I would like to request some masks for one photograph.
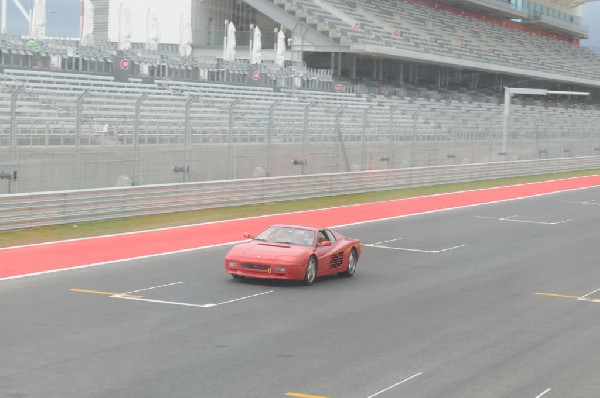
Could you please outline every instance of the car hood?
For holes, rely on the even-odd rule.
[[[307,246],[291,245],[279,244],[256,241],[252,241],[239,244],[232,248],[226,257],[236,257],[241,260],[244,259],[280,260],[293,260],[307,254],[311,248]]]

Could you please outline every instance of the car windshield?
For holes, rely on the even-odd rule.
[[[256,240],[275,243],[308,246],[314,245],[315,239],[315,232],[313,231],[300,228],[290,227],[274,226],[268,228],[259,234],[255,239]]]

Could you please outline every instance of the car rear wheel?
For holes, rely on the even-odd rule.
[[[315,257],[311,256],[308,261],[306,268],[305,276],[303,281],[305,285],[309,286],[313,284],[316,278],[317,268],[317,262]]]
[[[353,247],[349,255],[348,263],[348,267],[346,271],[339,273],[340,276],[351,277],[355,273],[356,269],[357,261],[357,256],[356,251]]]

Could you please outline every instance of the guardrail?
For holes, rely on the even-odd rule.
[[[121,218],[145,215],[274,202],[345,194],[387,190],[501,178],[600,168],[600,157],[590,157],[446,166],[314,175],[233,180],[178,184],[140,186],[26,194],[0,195],[0,230],[4,230]]]

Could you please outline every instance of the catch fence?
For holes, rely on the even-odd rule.
[[[421,98],[379,98],[341,93],[160,81],[153,85],[124,86],[100,80],[79,87],[76,81],[51,83],[46,77],[43,87],[19,86],[3,83],[0,87],[0,163],[0,193],[17,193],[219,180],[318,174],[526,160],[569,158],[600,155],[600,110],[584,106],[549,106],[545,104],[514,104],[507,135],[503,131],[503,106],[493,102],[467,102]]]

